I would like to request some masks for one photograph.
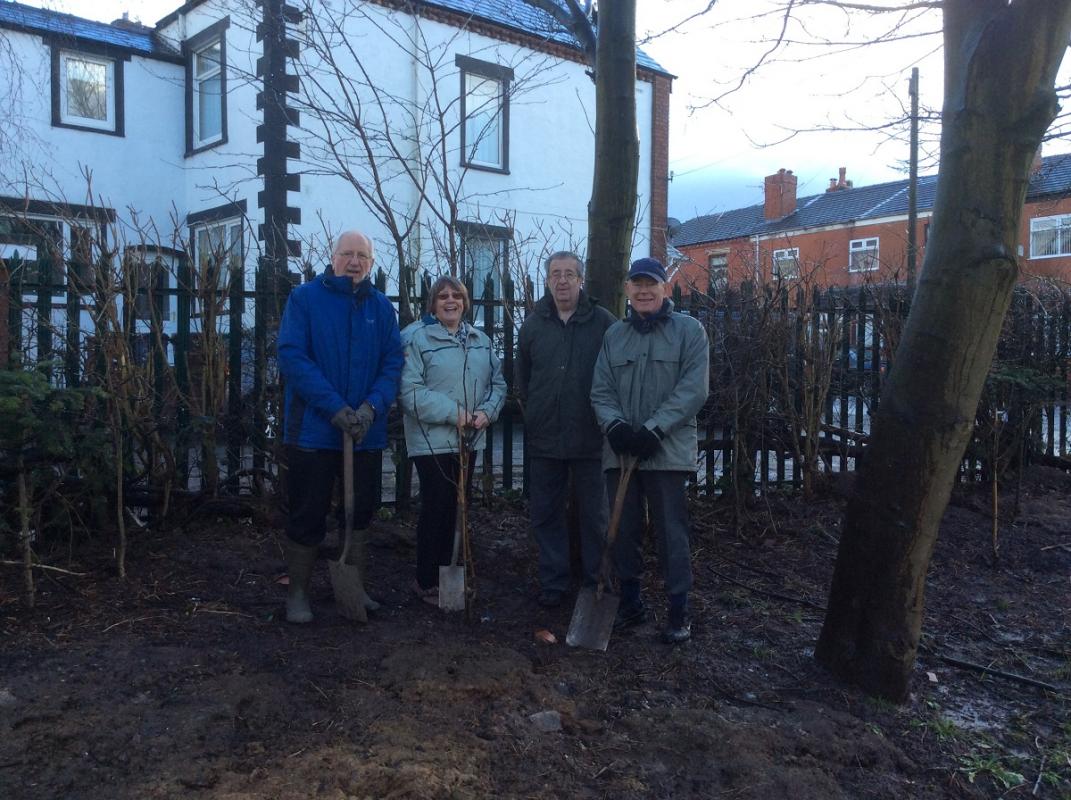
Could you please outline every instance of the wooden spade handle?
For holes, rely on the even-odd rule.
[[[354,511],[353,486],[353,443],[352,436],[347,432],[343,432],[343,487],[345,518],[345,540],[339,562],[344,565],[349,555],[352,540]]]
[[[620,456],[620,475],[610,519],[600,572],[596,595],[601,598],[603,587],[607,582],[609,570],[610,554],[613,544],[616,539],[629,482],[638,462],[636,456]]]

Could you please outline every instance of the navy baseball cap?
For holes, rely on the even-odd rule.
[[[645,276],[664,284],[667,280],[667,274],[664,265],[654,258],[647,257],[633,261],[629,270],[628,276],[629,280],[639,276]]]

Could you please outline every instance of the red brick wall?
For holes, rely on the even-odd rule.
[[[671,280],[685,290],[694,287],[704,292],[709,291],[708,258],[713,253],[728,253],[729,281],[734,287],[744,280],[772,281],[771,265],[773,250],[798,247],[801,277],[818,286],[856,286],[867,283],[903,282],[906,278],[907,252],[907,220],[898,220],[877,224],[861,224],[826,230],[799,232],[771,239],[765,237],[759,242],[757,257],[760,268],[756,273],[756,246],[753,239],[740,239],[681,247],[686,259]],[[1018,259],[1021,271],[1020,280],[1054,279],[1071,284],[1071,256],[1031,258],[1030,239],[1030,219],[1071,213],[1071,197],[1028,203],[1021,223],[1020,238],[1021,254]],[[849,241],[879,237],[879,268],[873,271],[849,272]],[[930,222],[929,215],[920,217],[917,230],[918,253],[916,269],[921,270],[925,254],[926,230]]]
[[[655,76],[652,82],[652,112],[650,152],[651,164],[650,187],[651,196],[650,207],[650,256],[664,262],[666,257],[666,231],[668,211],[668,182],[669,106],[672,81],[668,76]]]
[[[1031,258],[1030,235],[1030,220],[1034,218],[1071,214],[1071,197],[1065,197],[1028,203],[1021,223],[1020,234],[1021,255],[1018,260],[1021,272],[1020,280],[1045,279],[1056,279],[1071,284],[1071,256]]]

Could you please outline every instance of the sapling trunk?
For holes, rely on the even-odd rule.
[[[30,524],[31,513],[30,502],[24,459],[21,454],[18,458],[17,471],[17,479],[19,502],[20,532],[20,540],[22,547],[25,596],[27,606],[32,609],[35,604],[35,589],[32,571],[33,563],[33,555]]]
[[[994,416],[991,459],[991,501],[992,523],[992,552],[995,567],[999,556],[999,518],[999,450],[1000,428],[1000,420],[999,413]]]
[[[125,579],[126,575],[125,560],[127,546],[125,521],[123,516],[124,506],[123,483],[123,446],[121,428],[121,416],[117,407],[113,405],[113,438],[116,467],[116,519],[118,531],[117,564],[118,574],[121,579]]]

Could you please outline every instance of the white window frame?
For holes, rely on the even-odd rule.
[[[1034,218],[1030,220],[1030,259],[1034,260],[1066,257],[1071,256],[1071,214],[1064,214]],[[1042,248],[1039,241],[1042,234],[1052,234],[1050,247]],[[1043,249],[1053,249],[1054,244],[1056,252],[1039,252]]]
[[[857,273],[876,271],[879,267],[879,237],[869,237],[861,239],[857,239],[849,241],[849,255],[848,272]]]
[[[725,251],[721,252],[713,252],[707,254],[707,266],[709,278],[709,282],[708,287],[715,292],[722,293],[728,290],[728,266],[729,252]],[[715,261],[721,262],[715,265]]]
[[[773,278],[791,279],[798,278],[800,274],[799,251],[798,247],[775,249],[772,254],[771,265],[771,270]],[[791,262],[793,268],[791,272],[787,272],[783,271],[782,265],[787,262]]]
[[[135,268],[138,274],[133,282],[135,289],[145,289],[144,293],[140,292],[132,299],[135,323],[144,331],[151,330],[154,281],[157,275],[162,275],[164,294],[162,300],[161,323],[175,322],[177,318],[176,297],[168,290],[173,290],[176,285],[177,267],[176,258],[173,254],[151,246],[132,246],[127,248],[125,255],[124,268]]]
[[[225,292],[230,288],[231,274],[243,266],[245,255],[244,226],[242,218],[229,218],[200,223],[193,226],[193,242],[196,285],[200,286],[208,269],[219,269],[215,275],[217,291]],[[213,231],[221,231],[223,236],[219,243],[228,262],[225,270],[221,266],[213,267],[206,261],[204,237],[211,237]],[[217,245],[209,242],[210,252],[214,252]]]
[[[509,100],[510,84],[513,79],[513,68],[478,60],[467,56],[457,55],[454,60],[460,70],[461,150],[461,163],[463,167],[509,174],[510,125]],[[494,153],[487,152],[482,146],[493,143]]]
[[[112,132],[117,130],[116,64],[114,59],[73,50],[60,50],[59,55],[59,121],[62,125]],[[72,61],[105,67],[105,119],[85,117],[71,111],[69,103],[70,90],[68,68]]]
[[[222,35],[213,38],[191,51],[192,113],[192,145],[195,150],[222,141],[224,134],[224,118],[223,105],[225,101],[224,90],[224,73],[225,65],[223,61],[224,53]],[[214,79],[219,87],[218,96],[218,130],[207,136],[201,136],[201,102],[205,84]],[[219,49],[219,59],[215,68],[199,74],[198,65],[203,61],[202,54],[214,46]]]
[[[465,94],[466,106],[465,129],[466,147],[465,160],[468,165],[502,169],[504,164],[503,85],[502,81],[474,73],[465,73]],[[488,151],[493,148],[493,157]]]

